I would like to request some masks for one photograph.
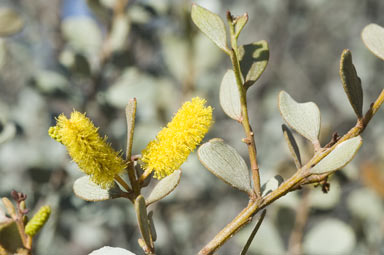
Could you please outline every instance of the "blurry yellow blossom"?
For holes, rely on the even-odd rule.
[[[30,236],[34,236],[44,225],[50,216],[51,210],[50,206],[44,206],[39,209],[39,210],[32,218],[27,224],[25,227],[25,233],[29,235]]]
[[[119,174],[124,170],[126,165],[124,160],[122,158],[106,141],[107,137],[101,138],[98,133],[98,130],[86,116],[78,111],[73,111],[69,120],[65,115],[62,114],[58,117],[56,126],[50,128],[48,132],[51,137],[66,146],[69,154],[83,172],[90,176],[92,181],[103,188],[108,187],[113,184],[115,176]]]
[[[205,107],[206,100],[197,97],[185,103],[178,111],[171,122],[157,134],[156,139],[150,142],[142,152],[142,156],[141,160],[143,168],[155,172],[154,177],[160,179],[171,174],[182,165],[189,155],[202,140],[212,124],[212,107]]]

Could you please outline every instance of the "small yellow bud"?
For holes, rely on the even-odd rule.
[[[33,237],[44,225],[50,216],[51,210],[50,206],[44,206],[39,209],[39,210],[32,218],[27,224],[25,228],[25,233]]]
[[[154,177],[160,179],[171,174],[176,170],[184,163],[188,156],[202,140],[212,124],[212,107],[205,107],[206,100],[197,97],[185,103],[178,111],[171,122],[157,134],[156,139],[150,142],[142,152],[141,164],[144,169],[150,170],[155,172]]]
[[[93,124],[83,113],[73,111],[69,120],[65,115],[62,114],[58,117],[56,126],[50,128],[48,132],[51,137],[66,146],[69,154],[83,172],[90,176],[92,181],[103,188],[106,188],[113,184],[115,176],[119,174],[124,170],[126,166],[125,162],[119,153],[112,149],[112,148],[106,141],[107,137],[101,138],[98,133],[98,129]]]

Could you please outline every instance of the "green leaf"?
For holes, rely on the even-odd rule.
[[[356,70],[353,64],[352,59],[351,51],[346,49],[342,53],[340,61],[340,70],[339,72],[345,92],[346,93],[351,104],[358,118],[362,118],[363,97],[363,93],[361,85],[361,81],[357,74]]]
[[[220,104],[225,113],[231,118],[237,120],[237,121],[241,121],[241,110],[240,95],[238,87],[236,83],[236,80],[235,75],[233,70],[228,70],[225,74],[221,83],[220,90]]]
[[[24,247],[19,233],[18,230],[17,225],[15,221],[12,221],[8,224],[7,224],[0,229],[0,247],[2,247],[13,254],[16,254],[17,249],[22,248]]]
[[[134,204],[137,217],[138,225],[142,236],[147,246],[152,247],[153,247],[150,233],[150,229],[148,217],[146,207],[146,203],[144,197],[140,194],[136,199]]]
[[[238,38],[238,37],[240,34],[240,33],[246,24],[248,20],[248,15],[249,14],[245,13],[244,14],[236,18],[234,22],[235,22],[234,29],[235,27],[235,37]]]
[[[290,129],[284,124],[282,126],[283,133],[289,148],[289,150],[294,160],[295,164],[298,169],[302,166],[301,158],[299,149],[294,137]]]
[[[75,195],[84,200],[96,202],[97,201],[102,201],[106,200],[120,197],[122,192],[118,186],[114,184],[111,188],[107,189],[102,189],[101,187],[90,180],[89,176],[83,176],[75,181],[73,185],[73,190],[75,194]]]
[[[280,175],[275,175],[273,178],[269,179],[266,183],[262,185],[261,189],[262,197],[263,197],[267,195],[271,192],[275,190],[282,184],[284,180],[283,179]]]
[[[250,180],[249,171],[247,166],[244,160],[235,149],[228,145],[220,138],[215,138],[204,144],[199,147],[198,151],[198,155],[199,159],[204,166],[212,173],[225,182],[233,187],[246,192],[250,194],[253,192],[250,184]]]
[[[17,33],[21,31],[24,25],[24,21],[21,19],[20,15],[13,10],[9,8],[0,8],[0,37],[3,37],[10,36]]]
[[[223,20],[219,16],[200,6],[196,4],[193,4],[191,14],[192,19],[196,26],[211,40],[221,49],[226,52],[228,52],[227,43],[227,38],[226,31]]]
[[[368,25],[362,30],[362,39],[367,48],[375,55],[379,58],[383,60],[384,60],[384,29],[383,27],[373,23]]]
[[[319,109],[315,103],[311,102],[303,103],[298,103],[286,92],[282,90],[279,94],[279,109],[282,116],[289,126],[295,130],[300,134],[308,139],[314,143],[319,140],[318,139],[320,128],[320,113]]]
[[[244,78],[246,76],[244,86],[248,87],[255,83],[259,78],[264,71],[268,63],[269,57],[269,49],[267,41],[264,40],[256,42],[250,44],[239,46],[239,57],[240,65]]]
[[[160,180],[158,184],[155,186],[146,200],[146,202],[147,206],[163,198],[169,194],[176,188],[180,181],[181,174],[181,170],[176,170],[170,175]]]
[[[337,145],[332,152],[331,152],[310,170],[313,174],[321,174],[337,170],[343,167],[351,161],[362,144],[362,137],[358,136],[347,140]]]

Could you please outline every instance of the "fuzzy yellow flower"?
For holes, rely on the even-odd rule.
[[[50,206],[44,206],[39,209],[39,210],[32,218],[27,224],[25,227],[25,233],[29,235],[30,236],[34,236],[44,225],[50,216],[51,210]]]
[[[205,107],[206,100],[197,97],[185,103],[178,111],[171,122],[157,134],[156,139],[150,142],[142,152],[141,164],[144,169],[155,172],[154,177],[160,179],[171,174],[176,170],[184,163],[188,156],[202,140],[212,124],[212,107]]]
[[[107,137],[101,138],[98,133],[98,129],[93,124],[83,113],[73,111],[69,120],[63,113],[58,117],[56,126],[50,128],[48,132],[51,137],[66,146],[69,154],[83,172],[90,176],[92,181],[103,188],[106,188],[112,185],[114,181],[114,177],[119,174],[124,170],[126,165],[120,154],[114,150],[112,148],[106,141]]]

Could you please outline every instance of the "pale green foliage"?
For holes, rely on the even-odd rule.
[[[80,178],[75,181],[73,185],[73,190],[76,195],[83,200],[96,202],[97,201],[102,201],[115,198],[120,197],[121,193],[121,191],[119,187],[114,183],[112,186],[105,189],[102,188],[98,185],[90,180],[90,178],[88,175]]]
[[[160,180],[152,190],[150,194],[146,199],[146,202],[147,206],[163,198],[169,194],[176,188],[180,181],[181,175],[181,170],[176,170],[170,175]]]
[[[334,171],[343,167],[351,161],[359,149],[362,144],[362,138],[359,136],[347,140],[343,142],[336,146],[334,150],[324,158],[315,166],[311,170],[312,173],[320,174],[329,172]]]
[[[384,60],[384,28],[381,26],[372,23],[368,25],[363,29],[362,33],[362,37],[363,41],[368,49],[379,58],[383,60]]]
[[[311,102],[303,103],[299,103],[294,100],[287,92],[283,91],[279,93],[279,106],[280,112],[282,116],[289,126],[306,138],[313,142],[317,141],[319,136],[320,128],[320,113],[319,109],[315,103]]]
[[[198,155],[200,160],[205,167],[216,176],[232,186],[240,190],[250,193],[252,189],[250,185],[250,180],[248,168],[244,160],[238,153],[234,148],[225,143],[222,139],[216,138],[200,146],[198,150]]]
[[[235,120],[240,121],[241,119],[241,111],[240,96],[238,88],[236,82],[235,74],[234,74],[233,70],[227,70],[222,80],[220,88],[220,104],[224,112],[230,117]]]

